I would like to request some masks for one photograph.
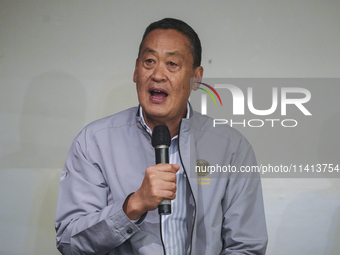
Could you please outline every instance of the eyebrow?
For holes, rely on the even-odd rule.
[[[174,51],[172,52],[168,52],[165,54],[172,56],[182,56],[182,54],[178,51]]]
[[[173,56],[178,56],[183,58],[183,54],[182,54],[178,51],[177,50],[170,52],[166,52],[166,55]],[[148,47],[141,53],[143,54],[148,53],[152,53],[152,54],[156,53],[156,51]]]
[[[147,48],[143,50],[142,54],[149,53],[156,53],[156,51],[152,49],[147,47]]]

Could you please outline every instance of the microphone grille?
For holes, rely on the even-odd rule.
[[[152,146],[155,147],[161,145],[165,145],[169,147],[171,143],[171,138],[169,130],[167,126],[165,125],[158,125],[154,127],[152,135]]]

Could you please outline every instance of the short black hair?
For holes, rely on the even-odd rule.
[[[148,34],[152,31],[156,29],[173,29],[181,33],[186,36],[189,39],[191,48],[191,52],[194,60],[193,63],[193,68],[195,68],[201,65],[201,61],[202,49],[200,40],[196,32],[186,23],[181,20],[176,19],[172,18],[164,18],[164,19],[151,23],[146,29],[143,35],[142,40],[139,47],[138,58],[140,57],[141,50],[144,40]]]

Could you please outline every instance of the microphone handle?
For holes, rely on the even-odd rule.
[[[156,160],[156,164],[163,163],[169,163],[169,147],[165,145],[158,145],[160,146],[156,146],[155,151]],[[171,214],[171,200],[169,199],[162,199],[158,206],[158,213],[161,215],[166,215]]]

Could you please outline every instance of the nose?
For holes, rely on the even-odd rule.
[[[165,67],[161,64],[159,64],[155,66],[153,71],[152,78],[155,82],[164,82],[166,79],[166,71]]]

